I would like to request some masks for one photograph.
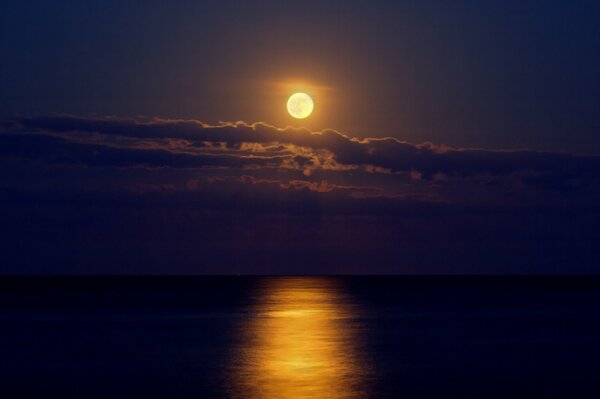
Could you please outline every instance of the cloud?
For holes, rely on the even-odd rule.
[[[54,116],[18,118],[0,124],[0,221],[5,269],[13,273],[23,270],[77,272],[86,266],[97,272],[151,271],[160,272],[317,272],[487,272],[571,271],[570,265],[584,272],[592,271],[597,260],[600,217],[600,161],[598,157],[533,151],[455,148],[429,143],[415,144],[392,138],[355,138],[333,130],[314,132],[305,129],[279,128],[262,123],[224,123],[214,126],[197,121],[154,119]]]
[[[543,173],[548,172],[593,176],[600,176],[600,157],[553,153],[525,150],[496,150],[457,148],[435,145],[431,143],[413,144],[393,138],[372,138],[358,139],[330,129],[314,132],[300,128],[278,128],[262,123],[249,124],[242,122],[228,123],[212,126],[198,121],[154,119],[145,120],[116,118],[89,118],[64,116],[51,117],[20,118],[13,122],[22,131],[50,132],[55,134],[81,132],[148,140],[174,139],[187,140],[190,146],[201,146],[223,144],[225,149],[236,150],[242,149],[252,152],[275,150],[296,154],[293,161],[305,165],[331,154],[333,160],[341,165],[365,166],[403,172],[419,171],[423,178],[431,178],[437,173],[466,176],[481,173],[504,175],[526,170]],[[319,154],[319,150],[328,152]]]
[[[287,157],[275,155],[271,156],[258,155],[248,156],[239,156],[228,154],[213,154],[209,153],[199,154],[172,151],[165,146],[158,144],[154,145],[146,144],[146,148],[102,145],[97,143],[86,143],[79,141],[71,141],[66,138],[39,134],[1,134],[0,139],[0,156],[33,159],[52,164],[78,164],[90,166],[104,166],[127,167],[137,166],[183,168],[198,168],[211,166],[234,167],[258,165],[279,164]]]
[[[235,122],[212,125],[193,120],[141,119],[133,118],[59,116],[20,117],[4,123],[0,139],[0,155],[5,158],[19,158],[50,164],[94,167],[187,169],[196,171],[196,175],[188,177],[199,182],[219,176],[239,182],[242,175],[251,176],[258,181],[275,181],[280,189],[304,189],[319,193],[342,191],[351,196],[364,197],[375,195],[393,198],[425,198],[436,201],[465,202],[531,202],[555,204],[584,199],[591,201],[599,197],[600,157],[524,150],[497,150],[447,147],[431,143],[413,144],[394,138],[355,138],[330,129],[314,132],[301,128],[279,128],[262,123]],[[138,187],[171,187],[170,181],[147,181],[142,184],[131,182]],[[199,184],[181,184],[182,189],[192,190]],[[546,195],[539,192],[553,192],[558,195]],[[569,196],[571,192],[578,192],[577,197]]]

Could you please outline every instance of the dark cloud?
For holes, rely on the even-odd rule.
[[[332,130],[317,132],[291,128],[281,129],[261,123],[223,123],[215,127],[198,121],[179,120],[53,116],[21,118],[4,123],[4,133],[0,135],[0,155],[6,158],[22,158],[49,164],[129,168],[135,167],[189,169],[197,171],[178,184],[173,184],[173,175],[162,179],[159,175],[140,181],[122,182],[121,187],[129,185],[131,190],[148,190],[159,188],[198,190],[205,183],[220,177],[235,185],[241,185],[241,175],[250,176],[257,181],[273,181],[278,189],[291,188],[316,192],[340,191],[352,196],[384,196],[397,199],[415,198],[439,202],[562,205],[579,202],[585,204],[593,203],[599,197],[600,157],[521,150],[496,150],[451,148],[430,143],[412,144],[393,138],[375,138],[357,139]]]
[[[300,166],[310,164],[311,160],[320,158],[317,153],[298,153],[298,147],[307,148],[314,152],[322,150],[329,152],[337,164],[349,166],[371,166],[395,172],[418,171],[424,179],[432,179],[437,172],[448,175],[471,176],[477,174],[506,175],[524,171],[547,174],[552,173],[563,177],[580,176],[596,178],[600,176],[600,157],[521,150],[494,150],[450,148],[429,143],[413,144],[393,138],[375,138],[357,139],[332,130],[324,130],[320,132],[311,132],[305,129],[281,129],[261,123],[250,124],[242,123],[224,123],[218,126],[212,126],[196,121],[151,119],[146,120],[107,118],[54,117],[39,117],[35,118],[22,118],[15,121],[18,130],[58,133],[91,132],[105,135],[154,140],[163,139],[184,139],[197,146],[207,142],[226,144],[226,148],[239,148],[243,143],[276,144],[281,151],[286,147]]]
[[[270,163],[279,164],[286,156],[256,156],[248,157],[225,154],[197,154],[179,153],[166,150],[117,147],[88,143],[74,142],[62,137],[55,137],[38,134],[1,134],[0,139],[0,156],[7,157],[17,157],[38,160],[42,162],[56,164],[80,164],[90,166],[105,166],[128,167],[138,166],[184,168],[199,168],[209,166],[238,167],[245,165],[266,165]]]
[[[196,121],[150,119],[94,118],[64,116],[22,118],[4,122],[0,131],[0,214],[4,272],[103,272],[266,273],[405,272],[410,273],[593,272],[600,238],[600,168],[599,157],[520,150],[512,151],[450,148],[429,143],[413,144],[391,138],[357,139],[332,130],[281,129],[264,124],[225,123],[215,127]]]
[[[218,179],[225,179],[229,184],[243,191],[241,176],[250,176],[257,181],[271,181],[278,190],[293,189],[297,192],[305,190],[323,194],[332,191],[361,198],[382,196],[399,200],[416,199],[427,201],[469,204],[569,206],[594,204],[600,200],[600,157],[521,150],[496,150],[451,148],[430,143],[414,144],[391,138],[375,138],[357,139],[332,130],[317,132],[291,128],[281,129],[261,123],[222,123],[215,127],[198,121],[96,117],[53,116],[21,118],[4,123],[4,133],[0,135],[0,155],[8,159],[16,157],[49,164],[123,168],[186,169],[176,175],[155,171],[147,176],[125,177],[125,170],[109,172],[116,183],[105,182],[106,177],[94,179],[103,181],[102,187],[128,191],[171,190],[204,190],[205,185]],[[92,178],[83,183],[81,178],[66,184],[76,188],[99,186]],[[250,189],[259,191],[266,189],[262,183]],[[212,184],[210,190],[223,189]]]

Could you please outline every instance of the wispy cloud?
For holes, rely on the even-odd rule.
[[[321,272],[344,271],[377,272],[463,272],[555,270],[569,273],[568,264],[588,272],[597,258],[600,192],[600,161],[599,157],[520,150],[452,148],[429,143],[415,144],[392,138],[355,138],[334,130],[314,132],[305,129],[279,128],[262,123],[233,122],[210,125],[199,121],[105,117],[48,116],[11,119],[0,126],[0,212],[3,252],[11,262],[9,271],[44,270],[49,261],[62,265],[55,270],[80,270],[82,263],[97,270],[165,270],[165,263],[185,272],[239,272],[238,264],[251,271],[277,272],[279,265],[296,265],[300,271]]]
[[[534,199],[541,201],[567,195],[572,191],[583,191],[597,197],[600,177],[600,157],[522,150],[499,150],[446,147],[431,143],[415,144],[392,138],[355,138],[331,129],[315,132],[305,129],[279,128],[263,123],[223,122],[215,126],[193,120],[145,119],[106,117],[46,116],[15,119],[5,123],[1,139],[0,154],[6,158],[20,158],[58,165],[80,165],[92,167],[143,168],[171,168],[195,171],[201,182],[217,173],[224,176],[251,176],[258,181],[277,181],[280,188],[296,188],[315,192],[344,191],[351,195],[363,195],[367,191],[392,198],[414,195],[446,201],[499,200]],[[168,182],[158,182],[157,187],[161,187]],[[539,191],[551,192],[548,197]],[[353,191],[347,187],[362,187]]]

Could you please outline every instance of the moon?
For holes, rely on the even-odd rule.
[[[304,119],[311,115],[314,105],[312,98],[306,93],[299,92],[290,96],[287,102],[287,110],[291,116],[297,119]]]

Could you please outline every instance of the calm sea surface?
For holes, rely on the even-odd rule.
[[[58,277],[28,278],[0,277],[0,396],[7,398],[197,398],[267,399],[336,398],[600,398],[600,278],[543,277]]]

